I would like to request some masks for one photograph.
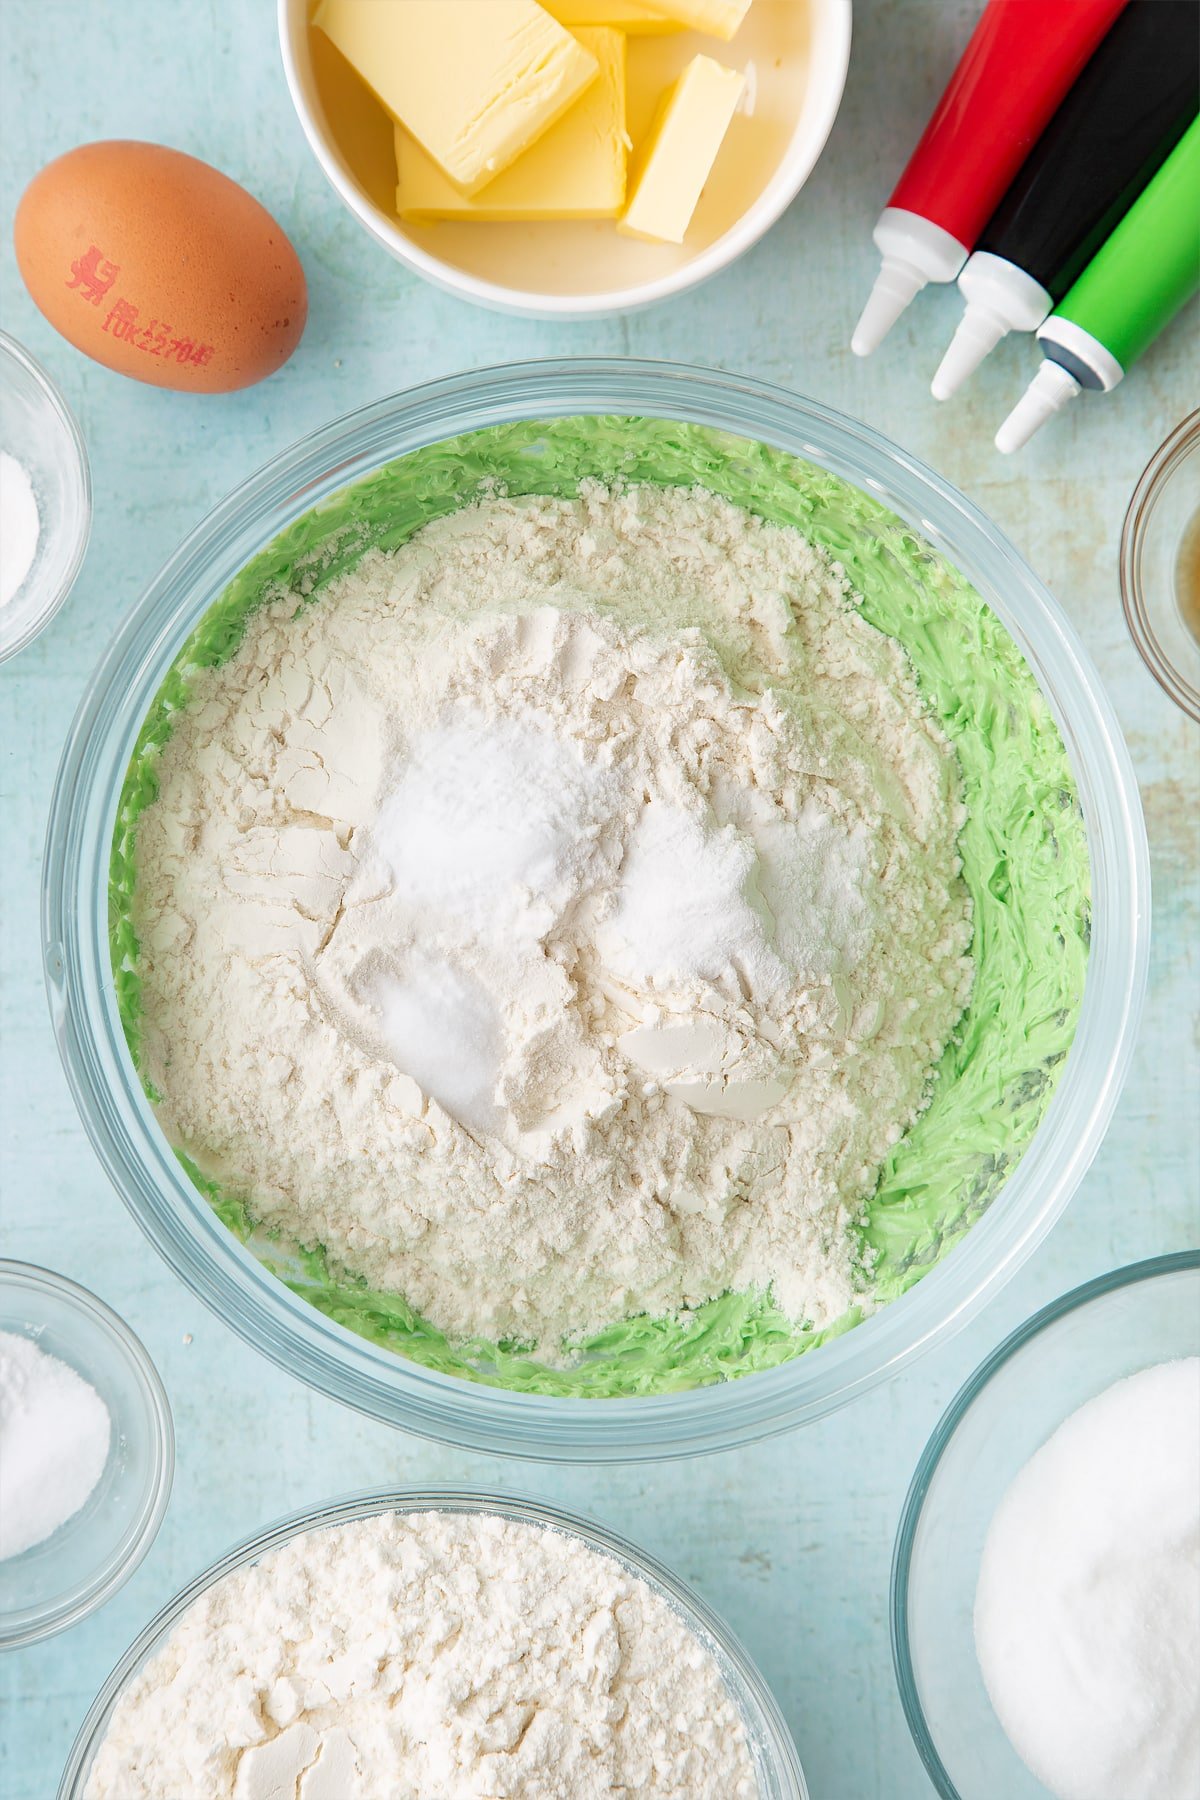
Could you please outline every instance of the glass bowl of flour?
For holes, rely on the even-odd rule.
[[[1200,1356],[1200,1252],[1181,1252],[1118,1269],[1070,1292],[1026,1321],[977,1368],[939,1422],[914,1475],[898,1530],[891,1586],[892,1644],[901,1697],[916,1747],[941,1800],[1053,1800],[1077,1794],[1100,1800],[1187,1800],[1200,1773],[1200,1716],[1194,1678],[1200,1595],[1197,1555],[1197,1360]]]
[[[0,1477],[0,1649],[28,1644],[74,1625],[105,1603],[134,1572],[154,1541],[168,1505],[174,1470],[174,1433],[167,1395],[146,1350],[122,1320],[92,1294],[56,1273],[20,1262],[0,1260],[0,1439],[3,1449]]]
[[[378,403],[289,451],[227,500],[181,548],[119,633],[83,701],[60,772],[48,835],[44,955],[60,1046],[84,1121],[127,1203],[174,1267],[237,1331],[322,1390],[399,1425],[476,1448],[589,1460],[712,1450],[818,1417],[906,1363],[1006,1281],[1062,1210],[1100,1141],[1126,1069],[1146,972],[1148,880],[1144,827],[1128,756],[1095,674],[1054,602],[995,529],[951,488],[863,426],[754,381],[661,364],[568,361],[476,372]]]
[[[717,1615],[662,1564],[608,1530],[542,1503],[480,1490],[372,1491],[294,1515],[234,1549],[190,1583],[145,1629],[112,1672],[81,1728],[59,1787],[59,1800],[135,1800],[135,1795],[202,1791],[206,1798],[299,1790],[311,1800],[368,1800],[389,1788],[433,1796],[486,1791],[569,1791],[687,1792],[715,1800],[809,1800],[800,1761],[777,1704],[751,1660]],[[305,1595],[302,1631],[294,1628],[297,1581]]]

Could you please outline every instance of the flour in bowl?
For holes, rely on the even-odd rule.
[[[85,1800],[382,1800],[607,1800],[636,1794],[655,1800],[756,1800],[759,1790],[743,1721],[711,1652],[660,1595],[617,1562],[562,1532],[481,1513],[379,1514],[303,1534],[217,1583],[186,1612],[164,1644],[130,1683],[114,1712],[85,1788]]]
[[[677,1316],[726,1291],[768,1290],[790,1318],[825,1327],[871,1294],[853,1230],[887,1153],[926,1103],[933,1070],[970,992],[970,908],[955,845],[963,814],[953,750],[921,700],[902,649],[863,620],[840,572],[795,530],[769,525],[701,490],[590,487],[576,500],[490,498],[427,526],[395,553],[371,552],[306,606],[285,595],[254,614],[229,661],[199,671],[156,766],[158,796],[138,820],[136,893],[143,1068],[170,1139],[268,1228],[325,1251],[334,1270],[400,1296],[452,1339],[520,1342],[554,1363],[589,1333],[634,1315]]]

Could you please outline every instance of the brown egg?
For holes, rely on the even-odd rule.
[[[51,324],[78,349],[107,367],[152,385],[197,392],[220,392],[243,388],[271,374],[288,359],[302,335],[307,315],[306,281],[296,251],[272,216],[243,188],[204,162],[178,151],[144,142],[115,140],[82,145],[49,163],[31,182],[18,205],[14,226],[16,260],[32,298]]]

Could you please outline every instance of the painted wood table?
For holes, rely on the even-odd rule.
[[[1037,1305],[1105,1268],[1195,1241],[1200,1180],[1194,1117],[1200,892],[1197,881],[1197,735],[1149,679],[1124,632],[1115,560],[1121,519],[1141,466],[1198,394],[1195,315],[1184,316],[1113,396],[1082,400],[1015,461],[997,456],[990,435],[1035,363],[1029,343],[1007,343],[959,401],[937,409],[927,383],[958,311],[950,292],[926,293],[871,361],[852,359],[848,336],[875,269],[869,230],[885,191],[946,79],[979,8],[962,0],[859,0],[848,92],[826,154],[803,194],[772,234],[723,278],[669,306],[588,326],[550,326],[475,311],[420,284],[368,240],[325,188],[289,106],[267,3],[99,6],[88,0],[7,1],[0,10],[2,320],[58,377],[85,430],[95,485],[95,530],[79,584],[48,632],[0,672],[3,804],[0,954],[4,1253],[51,1266],[89,1285],[129,1320],[159,1365],[174,1407],[179,1456],[173,1500],[158,1542],[124,1591],[80,1628],[0,1661],[0,1790],[7,1800],[48,1800],[86,1707],[119,1651],[165,1598],[232,1541],[284,1512],[363,1484],[469,1482],[535,1492],[602,1519],[667,1559],[731,1621],[775,1688],[798,1742],[815,1800],[916,1800],[929,1791],[900,1714],[888,1647],[887,1580],[896,1517],[916,1459],[944,1404],[987,1349]],[[158,565],[218,497],[283,447],[340,412],[433,375],[522,356],[600,352],[692,359],[768,378],[865,419],[944,473],[996,518],[1061,599],[1102,670],[1136,760],[1153,850],[1156,913],[1150,992],[1137,1055],[1108,1139],[1066,1216],[1021,1275],[968,1328],[893,1382],[820,1425],[757,1447],[692,1463],[570,1470],[467,1455],[393,1432],[316,1395],[254,1354],[188,1293],[150,1248],[101,1173],[68,1097],[43,996],[38,923],[43,835],[51,784],[70,717],[107,638]],[[311,281],[311,322],[296,358],[266,385],[217,401],[141,388],[86,361],[54,336],[21,288],[8,229],[21,188],[47,159],[79,142],[114,135],[169,142],[211,161],[249,185],[292,233]]]

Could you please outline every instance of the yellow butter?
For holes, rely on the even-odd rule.
[[[749,10],[752,0],[649,0],[652,9],[676,24],[728,41],[733,38]],[[791,0],[792,5],[799,0]]]
[[[617,218],[625,202],[628,141],[625,134],[625,38],[619,30],[601,28],[579,28],[578,39],[599,64],[599,77],[569,111],[517,160],[472,198],[462,194],[414,139],[396,126],[397,212],[408,220],[476,220],[497,222]]]
[[[540,0],[546,10],[563,25],[574,31],[581,27],[609,26],[631,35],[642,35],[671,33],[684,29],[679,23],[663,16],[662,12],[643,0]]]
[[[744,88],[746,76],[700,54],[687,65],[664,100],[647,142],[640,149],[632,176],[630,199],[617,229],[626,235],[681,244]]]
[[[597,62],[577,40],[533,0],[321,0],[312,23],[324,31],[397,121],[403,124],[464,193],[476,192],[506,167],[555,123],[597,76]]]

